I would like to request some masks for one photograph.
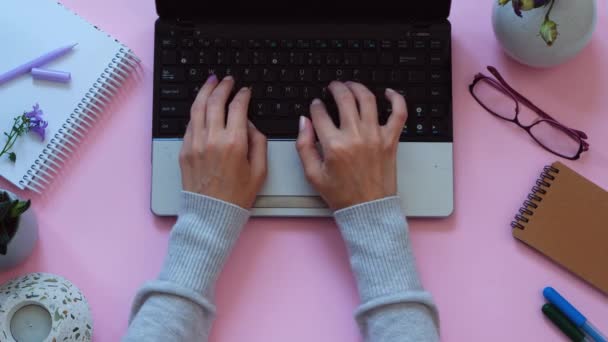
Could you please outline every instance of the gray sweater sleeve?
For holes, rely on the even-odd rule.
[[[158,279],[143,286],[137,294],[133,304],[130,326],[123,342],[144,341],[207,341],[215,309],[213,302],[214,285],[220,271],[238,236],[249,216],[249,212],[231,204],[196,194],[184,192],[179,216],[170,236],[169,251]],[[389,198],[372,202],[339,211],[335,215],[351,255],[351,264],[357,280],[362,302],[356,316],[366,340],[371,342],[386,341],[437,341],[437,316],[431,298],[420,286],[411,255],[406,224],[397,199]]]
[[[215,310],[213,302],[214,286],[221,269],[249,216],[249,212],[237,206],[212,198],[188,192],[181,192],[181,207],[177,221],[170,234],[168,253],[158,279],[145,284],[137,294],[132,307],[131,323],[123,342],[186,341],[190,342],[207,341]]]
[[[429,293],[423,290],[417,272],[409,238],[407,223],[398,197],[389,197],[365,203],[337,211],[334,215],[346,244],[350,257],[351,266],[356,279],[361,300],[361,304],[357,310],[355,316],[365,341],[376,342],[400,341],[398,342],[417,341],[431,342],[439,340],[437,310]]]

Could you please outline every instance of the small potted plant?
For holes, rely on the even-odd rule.
[[[507,54],[516,60],[524,64],[535,67],[550,67],[563,63],[578,54],[590,41],[597,22],[597,0],[494,0],[494,9],[492,18],[494,31],[497,39]]]
[[[31,254],[38,239],[38,231],[36,222],[34,217],[29,210],[31,201],[21,201],[11,192],[0,190],[0,269],[7,269],[20,263],[24,260]]]

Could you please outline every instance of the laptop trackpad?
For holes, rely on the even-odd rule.
[[[295,141],[270,141],[268,144],[268,176],[264,185],[259,194],[261,196],[318,196],[317,192],[313,189],[307,181],[302,168],[298,153],[295,147]]]

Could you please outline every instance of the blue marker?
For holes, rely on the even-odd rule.
[[[555,290],[551,287],[546,287],[543,291],[543,295],[548,301],[554,305],[576,326],[581,329],[596,342],[608,342],[608,340],[584,316]]]

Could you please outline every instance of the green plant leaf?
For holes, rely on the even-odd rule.
[[[10,211],[12,206],[12,202],[10,201],[6,201],[4,202],[0,202],[0,221],[4,222],[6,220],[7,216]]]
[[[31,204],[31,200],[25,201],[20,201],[16,200],[18,201],[13,202],[13,205],[10,211],[9,217],[13,218],[17,218],[18,217],[26,211],[28,210]]]
[[[9,160],[14,163],[16,162],[17,157],[15,153],[14,152],[10,152],[8,156]]]

